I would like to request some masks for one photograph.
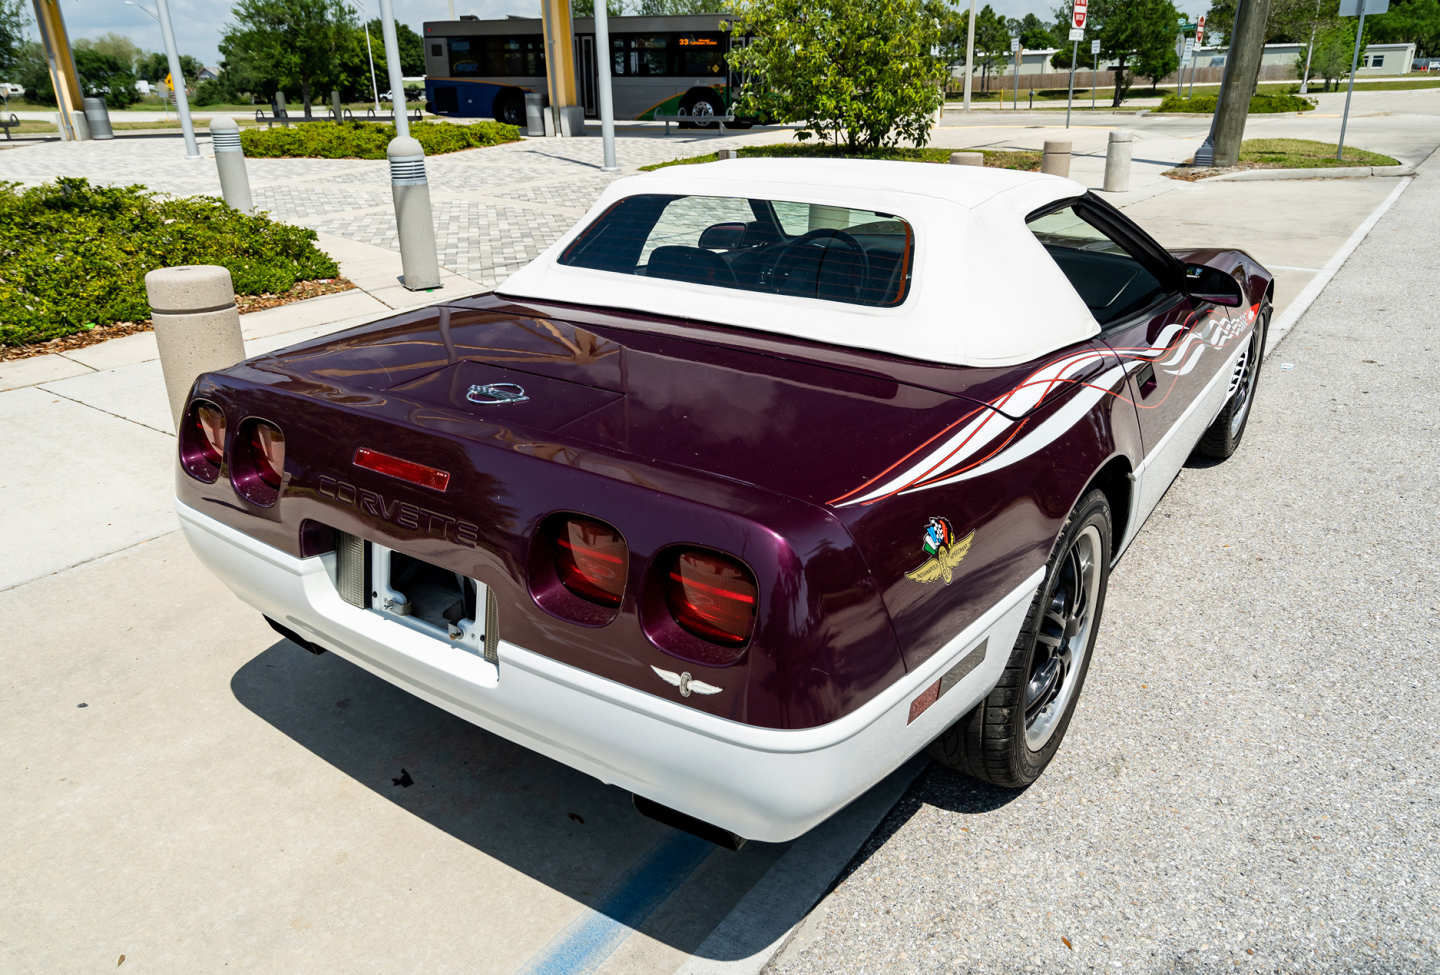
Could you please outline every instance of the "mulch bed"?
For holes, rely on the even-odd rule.
[[[13,361],[46,354],[73,351],[116,338],[152,330],[151,321],[145,320],[136,322],[120,322],[96,326],[88,330],[30,345],[9,347],[0,347],[0,361]],[[278,294],[236,295],[236,304],[240,314],[246,314],[330,294],[352,290],[355,286],[345,278],[333,278],[298,283],[288,291]]]

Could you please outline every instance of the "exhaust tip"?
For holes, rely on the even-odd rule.
[[[737,852],[745,845],[746,839],[720,827],[663,805],[637,794],[632,794],[632,801],[637,812],[660,823],[688,833],[722,848]]]

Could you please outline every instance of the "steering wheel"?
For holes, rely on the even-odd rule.
[[[858,274],[845,273],[845,283],[850,289],[852,301],[858,302],[862,295],[862,289],[869,276],[870,266],[867,252],[855,237],[844,230],[822,227],[810,231],[786,243],[780,247],[766,277],[766,283],[778,293],[785,293],[784,287],[795,270],[783,267],[794,249],[804,246],[809,246],[820,240],[832,240],[852,250],[858,255],[859,263]],[[825,258],[822,252],[816,271],[816,293],[821,291],[820,284],[824,271]],[[833,269],[844,272],[848,269],[832,264]]]

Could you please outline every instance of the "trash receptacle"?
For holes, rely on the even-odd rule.
[[[107,107],[103,99],[98,97],[87,97],[83,99],[84,113],[91,138],[97,140],[108,140],[114,138]]]
[[[543,93],[537,92],[526,92],[524,95],[525,105],[526,129],[525,134],[532,137],[540,137],[545,135],[543,99]]]

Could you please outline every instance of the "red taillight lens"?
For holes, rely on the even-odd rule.
[[[226,428],[224,413],[217,408],[208,404],[201,403],[196,406],[193,413],[194,423],[199,434],[194,440],[202,459],[218,469],[223,459]]]
[[[285,437],[279,428],[265,421],[255,421],[250,428],[250,446],[256,474],[267,487],[278,491],[283,477],[285,450]]]
[[[686,550],[674,557],[665,580],[665,596],[671,613],[678,624],[693,635],[724,646],[738,647],[748,641],[754,626],[756,607],[756,585],[750,571],[738,560],[713,553]]]
[[[562,584],[576,595],[605,607],[618,607],[624,591],[628,565],[628,547],[618,531],[604,522],[575,516],[565,516],[558,521],[553,538],[556,573]]]
[[[355,466],[391,477],[407,481],[440,492],[447,491],[450,475],[447,471],[395,457],[369,448],[362,447],[357,449],[352,462]]]

